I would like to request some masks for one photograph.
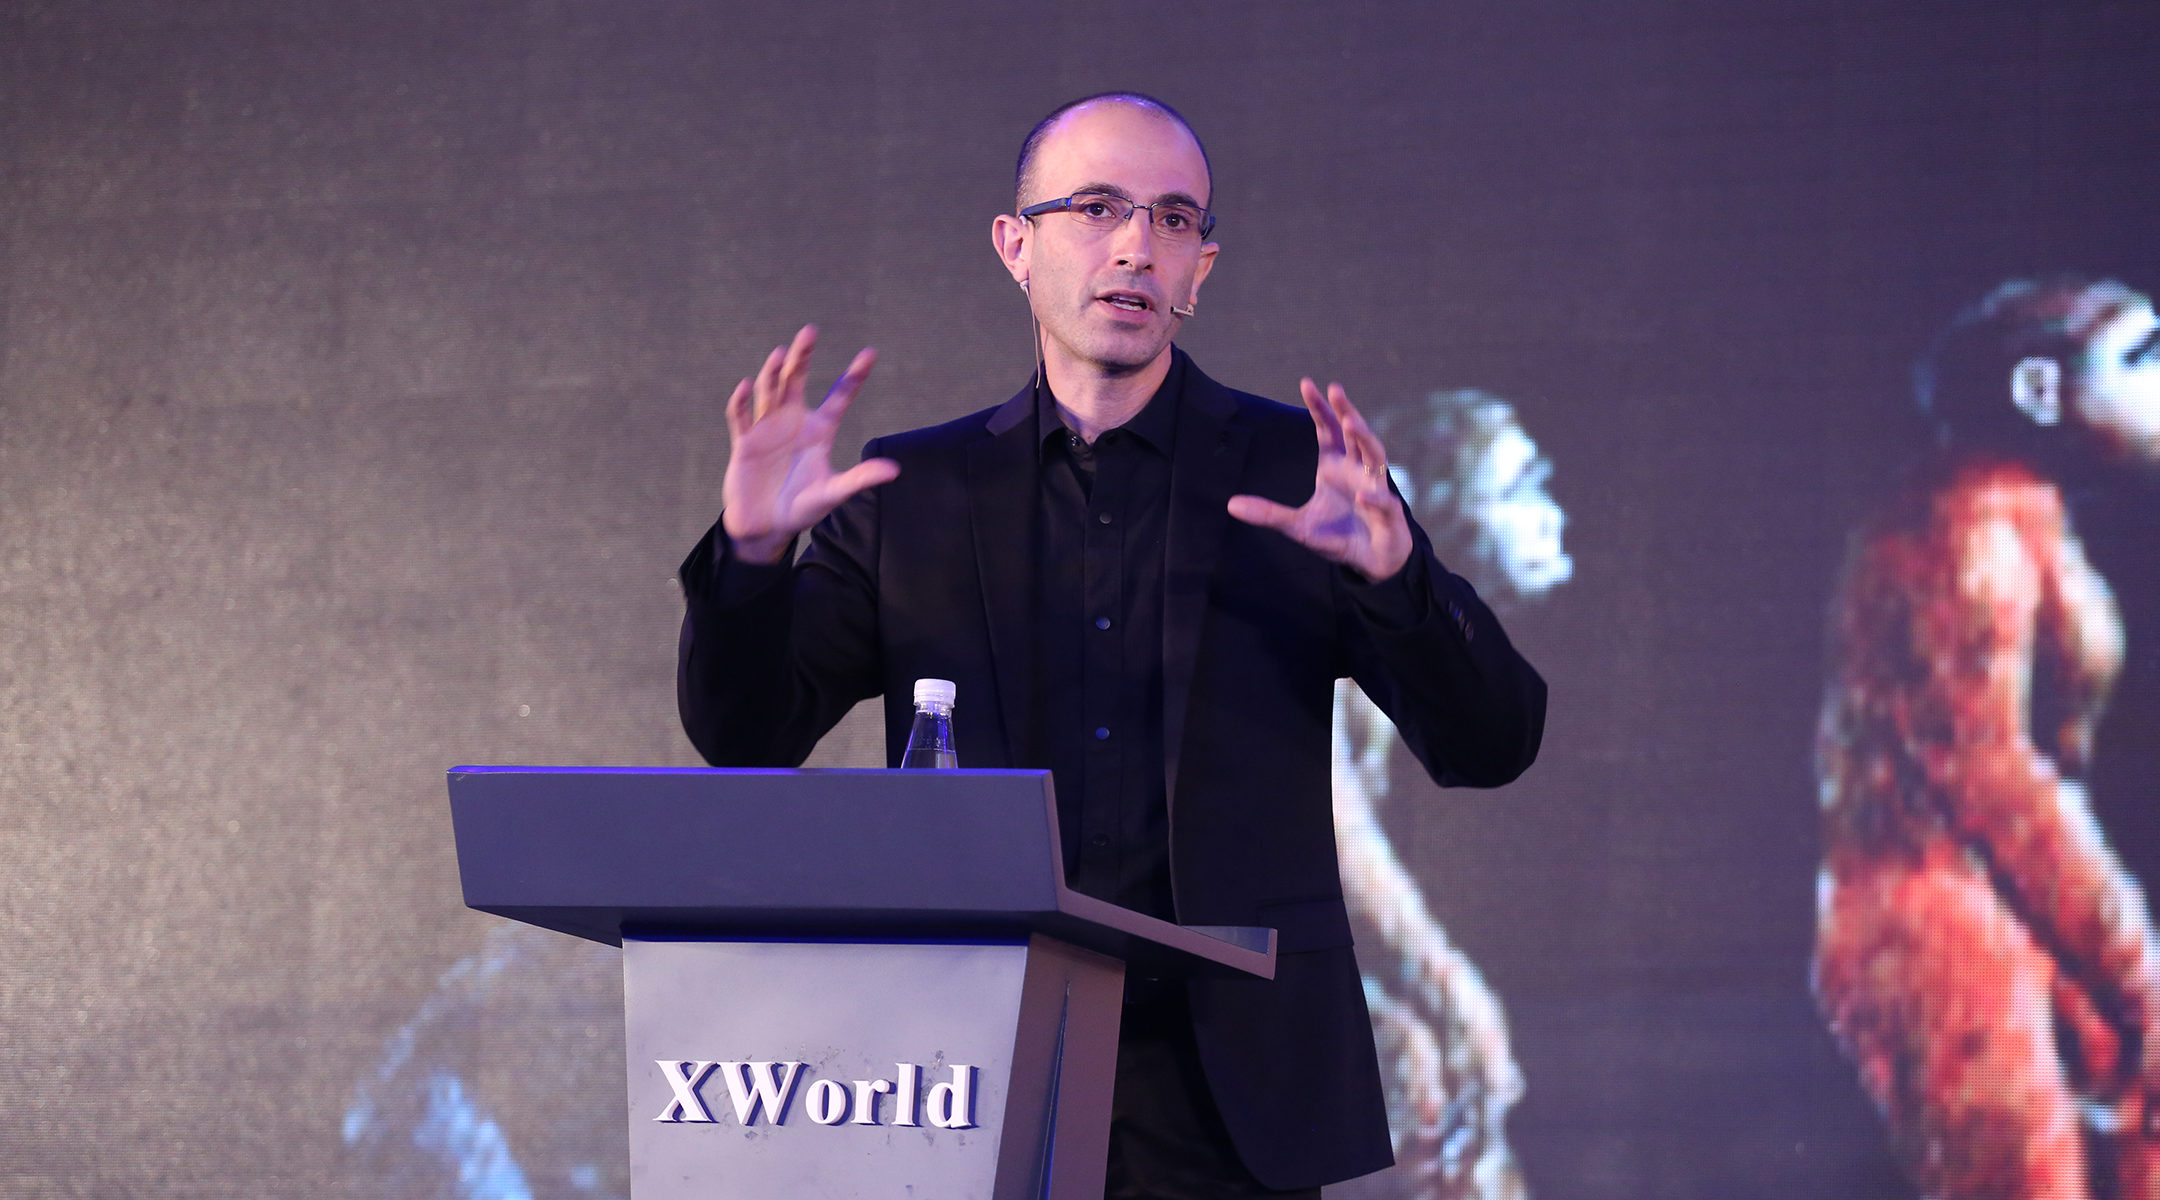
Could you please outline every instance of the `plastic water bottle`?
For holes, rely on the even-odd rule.
[[[921,679],[915,682],[913,694],[915,713],[910,735],[901,763],[906,769],[954,769],[959,766],[953,735],[952,716],[957,686],[951,681],[939,679]]]

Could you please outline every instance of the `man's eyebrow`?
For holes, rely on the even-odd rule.
[[[1085,193],[1106,194],[1131,201],[1135,199],[1131,192],[1119,185],[1106,182],[1094,182],[1081,185],[1074,194]],[[1158,195],[1153,203],[1174,203],[1187,205],[1196,209],[1205,209],[1204,205],[1189,194],[1179,191]]]

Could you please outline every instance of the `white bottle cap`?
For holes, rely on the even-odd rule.
[[[918,679],[914,686],[913,696],[914,704],[919,707],[927,703],[931,703],[950,708],[955,704],[956,686],[952,681],[932,678]]]

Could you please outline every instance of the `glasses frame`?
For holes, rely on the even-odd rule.
[[[1175,234],[1167,234],[1155,225],[1155,209],[1162,207],[1193,209],[1200,213],[1197,241],[1205,243],[1217,223],[1215,216],[1210,210],[1182,201],[1165,200],[1149,204],[1141,204],[1113,193],[1091,190],[1084,190],[1066,196],[1022,208],[1017,215],[1027,220],[1051,212],[1071,212],[1075,203],[1083,198],[1100,199],[1130,206],[1119,222],[1128,221],[1134,213],[1145,209],[1149,214],[1149,226],[1154,235],[1181,242]]]

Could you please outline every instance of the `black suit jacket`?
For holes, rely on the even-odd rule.
[[[1229,518],[1226,500],[1242,491],[1297,505],[1312,493],[1318,445],[1309,413],[1222,387],[1187,362],[1173,456],[1165,582],[1163,711],[1173,890],[1181,922],[1264,926],[1279,929],[1276,980],[1195,980],[1189,986],[1195,1033],[1209,1085],[1247,1168],[1271,1188],[1305,1188],[1381,1168],[1391,1162],[1384,1103],[1338,872],[1331,816],[1330,745],[1333,681],[1348,674],[1392,717],[1413,752],[1439,782],[1492,786],[1514,779],[1535,757],[1543,726],[1545,687],[1467,584],[1441,567],[1421,529],[1402,580],[1374,586],[1278,535]],[[810,547],[792,567],[761,568],[732,560],[717,524],[682,566],[687,605],[677,677],[680,708],[691,741],[716,766],[794,766],[858,700],[884,695],[889,762],[897,763],[911,723],[913,680],[938,676],[958,683],[958,750],[968,767],[1044,767],[1032,595],[1037,457],[1031,390],[951,423],[872,441],[864,453],[900,462],[899,479],[854,497],[813,530]]]

